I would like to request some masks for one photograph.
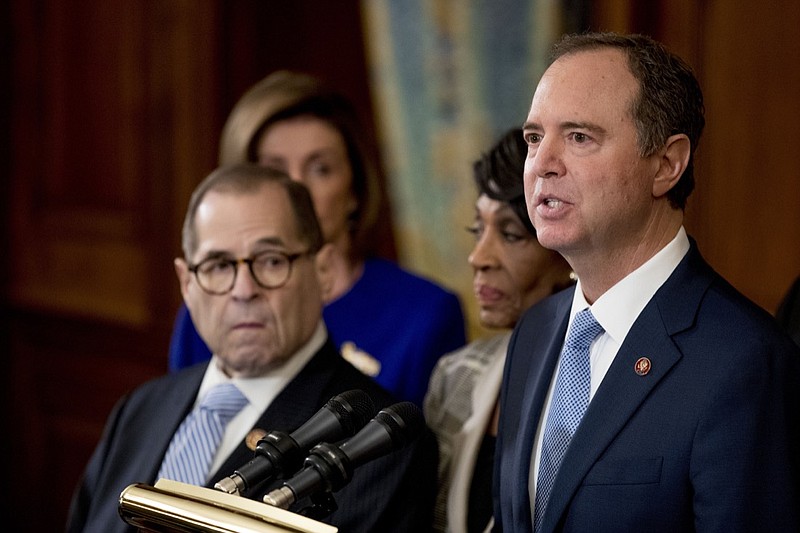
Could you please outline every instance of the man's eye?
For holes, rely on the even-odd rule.
[[[288,261],[284,256],[277,254],[265,254],[267,255],[262,255],[255,258],[254,262],[257,267],[263,269],[276,269],[281,267]]]
[[[525,141],[529,144],[536,144],[540,142],[541,140],[541,135],[537,133],[529,133],[525,135]]]
[[[219,259],[221,260],[212,260],[203,262],[199,267],[200,271],[206,274],[212,274],[226,271],[230,269],[231,265],[230,261]]]
[[[573,139],[575,142],[580,144],[589,141],[589,137],[586,134],[578,132],[576,132],[572,134]]]

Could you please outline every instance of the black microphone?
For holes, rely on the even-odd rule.
[[[363,427],[369,418],[375,411],[374,403],[368,394],[360,390],[350,390],[332,398],[315,414],[306,422],[291,434],[279,431],[271,431],[258,441],[253,459],[235,471],[232,475],[218,481],[214,487],[219,490],[232,494],[237,494],[252,487],[261,482],[295,472],[302,466],[304,457],[312,446],[323,441],[339,440],[351,436],[359,429]]]
[[[420,433],[425,424],[423,416],[419,408],[411,402],[402,402],[383,409],[356,434],[345,442],[338,446],[327,443],[321,443],[314,447],[304,463],[304,469],[287,481],[279,488],[268,493],[263,499],[266,504],[286,509],[296,501],[321,491],[336,492],[349,482],[356,467],[403,447]]]

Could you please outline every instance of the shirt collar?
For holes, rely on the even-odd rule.
[[[669,243],[646,262],[617,283],[602,295],[590,307],[584,296],[579,278],[576,287],[570,317],[570,324],[576,313],[589,306],[595,318],[609,336],[620,346],[638,316],[657,291],[669,277],[688,251],[690,244],[685,230],[682,225],[676,235]]]

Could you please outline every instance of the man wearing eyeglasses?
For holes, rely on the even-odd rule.
[[[347,390],[360,389],[368,393],[378,409],[394,403],[390,395],[343,359],[328,338],[322,318],[322,301],[330,285],[330,245],[325,244],[307,189],[282,173],[252,164],[218,168],[197,187],[190,201],[183,228],[183,257],[174,260],[181,292],[199,332],[214,353],[212,360],[145,384],[120,402],[110,417],[103,439],[90,461],[71,508],[67,531],[133,531],[117,515],[119,492],[132,483],[154,484],[161,477],[211,487],[253,458],[252,444],[264,433],[275,429],[289,433],[304,423],[332,397]],[[334,495],[339,510],[323,519],[345,531],[413,531],[425,529],[429,523],[435,485],[436,447],[428,432],[407,447],[357,468],[350,483]],[[225,406],[236,405],[226,424],[217,430],[219,441],[209,445],[190,421],[200,419],[206,399],[234,386],[234,399],[224,397]],[[279,482],[268,482],[244,490],[242,495],[258,500]],[[204,463],[198,458],[205,447],[213,448]]]

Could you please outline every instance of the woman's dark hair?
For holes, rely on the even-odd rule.
[[[521,222],[531,235],[537,236],[529,216],[524,194],[523,177],[524,164],[527,152],[527,147],[521,128],[514,128],[505,133],[501,139],[487,152],[473,164],[473,171],[475,180],[479,193],[501,202],[508,203]]]

